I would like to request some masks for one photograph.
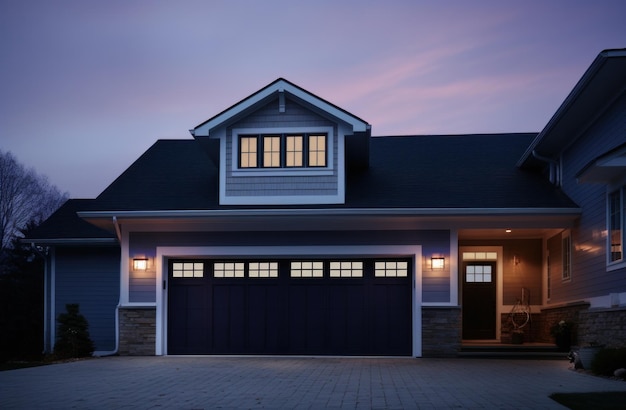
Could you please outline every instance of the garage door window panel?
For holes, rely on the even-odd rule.
[[[375,277],[408,277],[408,262],[404,261],[375,261]]]
[[[196,262],[176,262],[172,264],[172,277],[177,278],[199,278],[203,277],[204,273],[204,264]]]
[[[363,261],[331,261],[329,273],[331,278],[359,278],[363,277]]]
[[[248,262],[248,276],[251,278],[278,278],[278,262]]]
[[[243,278],[245,265],[243,262],[215,262],[214,265],[214,271],[213,276],[216,278]]]
[[[324,278],[324,263],[321,261],[292,261],[290,267],[290,276],[293,278]]]

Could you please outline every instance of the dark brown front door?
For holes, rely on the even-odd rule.
[[[462,266],[463,284],[463,339],[471,340],[492,339],[496,339],[496,262],[491,262],[482,261],[480,262],[464,262]]]

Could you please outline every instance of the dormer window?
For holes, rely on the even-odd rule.
[[[326,168],[328,163],[328,133],[310,132],[312,133],[295,133],[240,135],[238,137],[239,154],[238,169],[278,168]]]

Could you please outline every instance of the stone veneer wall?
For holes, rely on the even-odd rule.
[[[550,328],[561,321],[569,322],[574,324],[574,328],[572,332],[572,345],[579,343],[579,334],[582,334],[580,329],[581,321],[581,313],[587,310],[589,307],[589,303],[576,303],[578,304],[567,305],[551,308],[542,309],[542,317],[543,315],[542,325],[539,334],[539,341],[551,343],[556,342],[550,333]]]
[[[528,343],[545,341],[542,337],[542,330],[544,326],[544,315],[537,313],[532,313],[529,322],[521,329],[523,333],[523,342]],[[510,313],[502,313],[500,318],[501,320],[501,327],[500,340],[502,344],[508,344],[512,343],[512,333],[514,329]]]
[[[597,344],[606,347],[616,348],[619,347],[626,347],[626,307],[617,307],[619,308],[596,309],[592,309],[579,312],[579,317],[578,342],[580,346],[584,346],[592,344]]]
[[[456,357],[461,347],[462,328],[461,325],[462,316],[460,307],[438,307],[422,306],[422,357]]]
[[[156,332],[156,308],[152,307],[125,307],[119,309],[119,348],[118,353],[121,355],[126,355],[147,356],[155,354]]]

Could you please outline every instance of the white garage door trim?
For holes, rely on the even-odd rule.
[[[167,279],[167,259],[172,258],[241,257],[257,257],[264,256],[287,257],[295,256],[308,257],[319,257],[332,256],[373,258],[378,257],[407,257],[412,258],[413,273],[412,288],[412,357],[422,357],[422,323],[421,316],[422,294],[421,290],[422,276],[422,245],[384,245],[382,246],[251,246],[229,247],[156,247],[156,281],[157,285],[156,300],[156,338],[155,355],[164,355],[167,350],[167,293],[163,285]]]

